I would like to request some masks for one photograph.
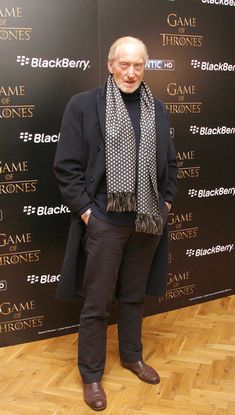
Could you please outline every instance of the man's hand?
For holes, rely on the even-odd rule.
[[[88,210],[84,212],[81,216],[81,218],[86,225],[88,224],[91,212],[91,211],[90,207]]]
[[[170,202],[165,201],[165,203],[168,209],[168,212],[170,212],[172,205]]]

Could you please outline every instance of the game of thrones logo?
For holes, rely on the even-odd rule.
[[[177,175],[178,179],[197,178],[199,177],[200,173],[200,166],[194,166],[195,161],[195,151],[193,150],[188,150],[190,151],[177,152],[177,158],[176,156],[177,162],[178,173]],[[184,165],[189,163],[194,165],[188,166]]]
[[[191,296],[194,292],[195,284],[190,284],[191,275],[189,271],[183,271],[185,272],[175,273],[168,273],[168,277],[167,288],[166,292],[163,296],[158,298],[158,301],[161,303],[165,301],[170,300],[176,299],[180,297]]]
[[[0,334],[8,333],[13,332],[20,332],[20,331],[42,327],[43,323],[44,316],[34,316],[36,307],[35,300],[26,300],[28,301],[17,302],[17,303],[9,301],[5,301],[0,304],[0,315],[1,319],[0,328]],[[30,315],[33,314],[33,316]]]
[[[174,82],[170,82],[167,86],[166,90],[168,95],[178,101],[170,102],[166,102],[166,106],[168,111],[172,114],[183,114],[194,113],[192,114],[200,113],[201,111],[202,102],[198,102],[191,99],[197,96],[197,89],[196,85],[181,85]]]
[[[187,212],[185,213],[177,214],[173,213],[169,213],[168,221],[169,229],[169,241],[176,241],[194,238],[196,238],[198,233],[198,227],[193,226],[192,224],[193,220],[193,216],[192,212]]]
[[[32,233],[13,234],[9,234],[4,232],[0,234],[0,267],[3,266],[16,265],[28,263],[37,262],[40,260],[40,256],[41,252],[40,250],[31,249],[32,243]]]
[[[24,103],[19,105],[19,100],[21,101],[25,96],[25,89],[24,85],[15,86],[11,86],[0,86],[0,118],[7,119],[17,118],[15,119],[24,118],[32,118],[35,107],[34,105],[29,105]]]
[[[192,34],[189,32],[196,31],[198,25],[197,18],[195,17],[184,16],[180,16],[175,13],[170,13],[167,17],[167,23],[168,25],[174,33],[162,33],[160,34],[162,42],[162,46],[187,47],[201,47],[203,40],[203,35]]]
[[[22,176],[29,172],[28,161],[12,162],[5,163],[7,162],[0,161],[0,195],[7,195],[21,193],[26,193],[35,192],[37,189],[37,180],[33,179],[23,179]]]
[[[22,7],[6,7],[4,8],[0,8],[0,41],[10,41],[14,40],[21,41],[26,41],[30,40],[31,36],[32,28],[30,27],[20,27],[20,22],[22,18]]]

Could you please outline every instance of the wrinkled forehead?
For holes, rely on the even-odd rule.
[[[143,47],[141,43],[139,42],[124,42],[117,46],[114,57],[114,60],[118,60],[118,61],[122,60],[129,61],[133,61],[144,62],[145,56],[145,52]]]

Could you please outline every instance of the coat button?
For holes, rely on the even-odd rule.
[[[90,181],[92,184],[94,182],[95,178],[94,176],[91,176]]]
[[[100,152],[101,148],[100,146],[97,146],[97,152]]]

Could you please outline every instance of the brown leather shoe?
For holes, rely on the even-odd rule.
[[[142,381],[152,384],[157,384],[160,382],[160,378],[158,374],[155,369],[154,369],[145,363],[145,362],[141,360],[133,363],[123,362],[121,362],[122,366],[130,370],[136,374]]]
[[[107,405],[106,396],[104,390],[99,382],[92,382],[94,383],[87,384],[83,383],[84,400],[90,408],[97,411],[105,409]]]

